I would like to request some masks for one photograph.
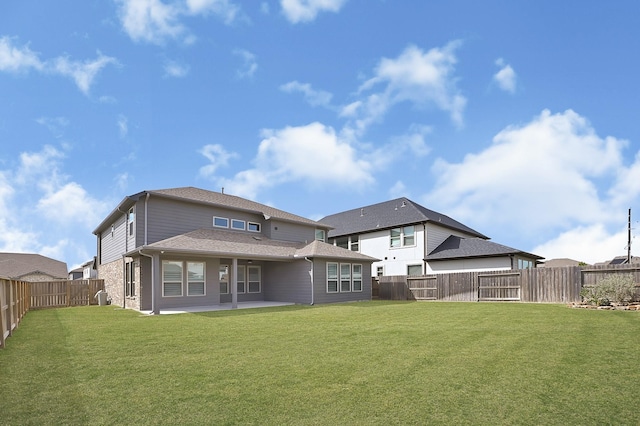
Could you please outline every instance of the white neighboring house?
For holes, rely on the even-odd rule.
[[[489,241],[487,236],[445,215],[428,209],[406,198],[400,198],[331,215],[319,221],[334,228],[327,233],[328,242],[381,260],[372,264],[372,276],[411,275],[419,275],[437,273],[522,269],[535,267],[542,257]]]

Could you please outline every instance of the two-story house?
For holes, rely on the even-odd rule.
[[[275,301],[308,304],[371,299],[371,265],[375,258],[323,242],[331,226],[236,196],[190,187],[145,191],[125,197],[94,231],[97,238],[97,277],[105,280],[105,289],[114,304],[157,313],[161,309],[217,305],[229,302],[233,308],[242,301]]]
[[[428,209],[406,198],[400,198],[335,214],[322,218],[320,222],[332,227],[328,234],[328,243],[380,259],[371,266],[373,276],[390,275],[417,275],[452,272],[520,269],[534,267],[542,257],[489,241],[487,236],[445,215]]]

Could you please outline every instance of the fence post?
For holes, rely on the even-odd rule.
[[[0,348],[4,348],[5,344],[6,317],[5,310],[6,289],[7,281],[4,279],[0,279]]]
[[[66,291],[66,306],[68,307],[70,306],[71,296],[71,290],[70,281],[65,281]]]

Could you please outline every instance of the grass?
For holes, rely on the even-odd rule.
[[[0,424],[293,424],[297,425],[342,424],[639,424],[637,397],[640,392],[638,366],[640,321],[639,312],[576,310],[557,305],[478,303],[423,303],[369,302],[311,307],[303,306],[160,316],[145,316],[110,306],[31,311],[0,353]]]

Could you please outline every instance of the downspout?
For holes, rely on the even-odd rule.
[[[303,259],[311,264],[311,268],[309,272],[311,283],[311,301],[310,305],[313,306],[314,304],[314,272],[313,261],[309,259],[306,255]]]
[[[147,257],[151,259],[151,302],[152,300],[151,313],[152,315],[156,313],[155,308],[155,290],[154,271],[155,269],[154,260],[153,256],[146,254],[142,252],[142,249],[139,249],[138,252],[139,255]]]
[[[428,242],[427,235],[426,222],[423,222],[423,253],[424,251],[423,258],[424,274],[427,275],[428,271],[426,258],[428,253],[427,240]]]

